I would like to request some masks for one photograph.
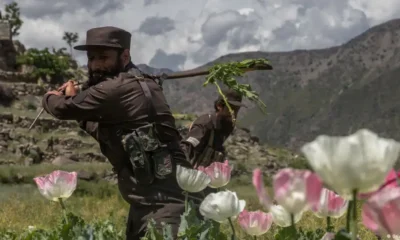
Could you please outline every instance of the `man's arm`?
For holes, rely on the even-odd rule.
[[[110,107],[117,101],[113,90],[108,88],[108,84],[101,84],[99,85],[93,86],[73,96],[66,96],[49,93],[45,94],[42,100],[42,105],[47,112],[56,118],[62,120],[92,121],[98,122],[101,121],[109,121],[113,119],[113,115],[111,111],[114,108]]]
[[[181,142],[181,147],[183,150],[185,154],[188,161],[192,164],[194,164],[196,159],[203,151],[208,141],[208,137],[209,133],[207,126],[207,123],[209,120],[207,115],[200,117],[194,121],[194,122],[186,137]]]

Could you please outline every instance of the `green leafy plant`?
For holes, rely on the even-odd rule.
[[[282,228],[275,234],[274,239],[279,240],[291,240],[295,239],[300,240],[319,240],[324,236],[325,232],[324,230],[319,228],[314,230],[308,231],[306,231],[302,229],[301,228],[297,229],[292,226],[284,228]]]
[[[32,77],[45,79],[48,75],[52,78],[59,77],[63,77],[67,75],[67,71],[70,66],[70,58],[65,52],[66,48],[62,48],[57,50],[53,48],[51,53],[48,48],[41,50],[33,48],[25,52],[24,54],[17,57],[17,63],[22,65],[23,64],[34,67],[32,73]]]
[[[202,220],[197,217],[196,210],[196,206],[190,201],[188,205],[188,209],[181,217],[181,222],[179,228],[178,236],[177,240],[229,240],[226,234],[220,231],[220,226],[217,222],[210,220]],[[148,224],[148,229],[145,237],[141,240],[174,240],[172,233],[170,225],[162,224],[162,229],[157,230],[155,221],[151,219]]]
[[[33,227],[29,228],[23,233],[18,233],[11,231],[0,232],[0,239],[5,240],[73,240],[80,239],[84,240],[93,239],[105,239],[120,240],[124,239],[121,231],[117,231],[115,225],[109,221],[100,221],[89,224],[85,222],[82,218],[71,213],[67,213],[65,217],[61,220],[59,225],[56,228],[47,230],[43,229],[37,229]]]
[[[256,103],[263,113],[266,113],[266,106],[259,97],[259,94],[253,90],[249,84],[241,84],[237,82],[236,77],[242,77],[246,71],[253,70],[268,70],[272,69],[267,59],[248,59],[243,61],[237,62],[233,62],[218,64],[215,65],[209,69],[209,73],[203,86],[207,86],[209,84],[214,84],[217,88],[218,93],[221,95],[234,120],[233,110],[227,101],[226,97],[223,93],[221,88],[218,82],[222,82],[224,84],[229,88],[237,92],[243,96],[251,101]]]

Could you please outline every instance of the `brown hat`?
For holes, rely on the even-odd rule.
[[[90,47],[107,47],[125,49],[130,49],[131,37],[130,33],[122,29],[115,27],[108,26],[104,27],[93,28],[87,31],[86,38],[86,45],[80,45],[76,46],[73,48],[77,50],[86,51]]]
[[[229,104],[236,106],[243,107],[247,107],[241,102],[242,100],[242,95],[237,92],[234,90],[228,89],[230,90],[226,90],[222,91],[225,96],[226,97]],[[224,101],[221,95],[220,95],[217,100],[217,101],[221,101],[224,102]]]

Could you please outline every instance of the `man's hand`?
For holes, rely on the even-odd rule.
[[[65,94],[67,96],[73,96],[77,95],[78,91],[79,88],[76,85],[75,87],[76,83],[76,82],[72,80],[70,80],[66,83]]]
[[[78,93],[78,89],[80,89],[76,86],[76,82],[72,80],[69,80],[69,81],[65,83],[60,87],[57,90],[62,93],[65,93],[66,96],[74,96]]]

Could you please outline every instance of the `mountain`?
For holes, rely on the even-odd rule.
[[[175,72],[171,70],[166,68],[162,68],[160,69],[151,67],[145,64],[138,64],[137,67],[142,71],[148,74],[157,75],[165,73],[167,74]]]
[[[317,135],[324,134],[342,135],[351,133],[360,128],[368,128],[384,136],[388,136],[400,140],[400,120],[397,115],[400,111],[400,86],[398,78],[400,71],[400,19],[396,19],[374,27],[342,45],[325,49],[313,50],[299,50],[288,52],[250,52],[225,55],[197,69],[204,69],[216,63],[244,60],[250,58],[268,58],[275,69],[271,71],[261,71],[251,72],[238,81],[242,83],[249,83],[260,95],[262,99],[267,105],[268,114],[264,115],[260,111],[250,104],[250,108],[241,110],[239,118],[241,126],[246,126],[264,142],[272,145],[285,146],[297,149],[305,142],[314,139]],[[205,113],[213,110],[213,102],[217,96],[214,86],[201,87],[205,77],[195,77],[190,79],[168,80],[164,81],[164,91],[172,109],[180,112]]]

